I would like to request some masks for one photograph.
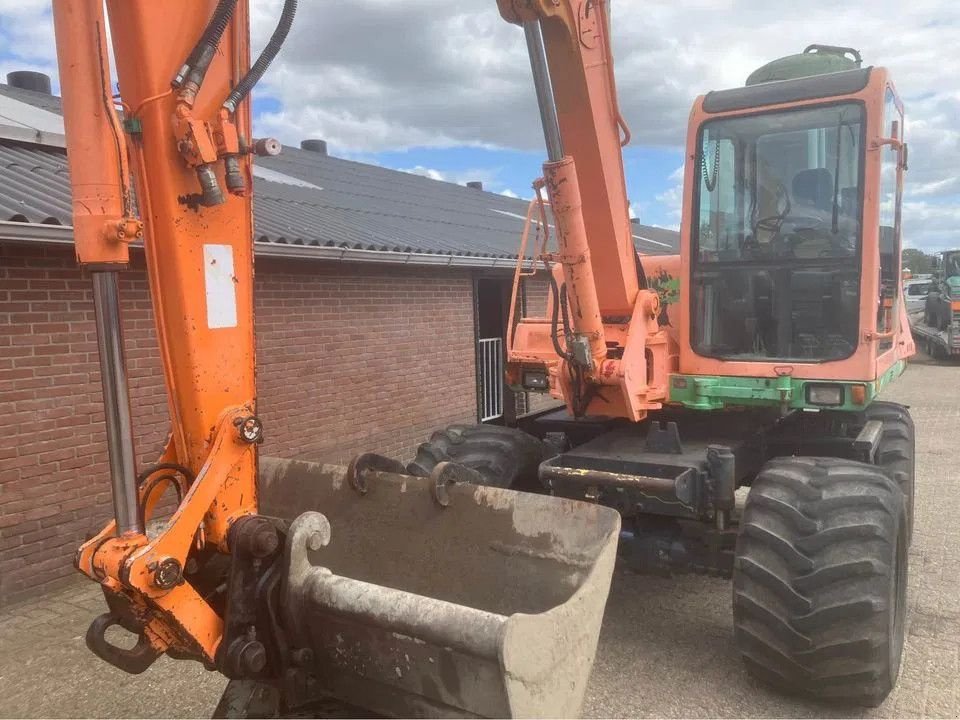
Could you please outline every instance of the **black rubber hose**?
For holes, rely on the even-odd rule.
[[[551,292],[553,296],[553,302],[551,320],[551,338],[553,345],[555,351],[559,357],[570,362],[572,361],[572,355],[563,349],[559,342],[558,332],[561,297],[557,284],[552,272],[547,269],[548,278]]]
[[[212,49],[216,49],[229,23],[235,9],[237,0],[220,0],[201,38],[188,61],[191,66],[196,63],[204,45]]]
[[[194,482],[195,477],[190,469],[177,463],[158,463],[143,470],[137,477],[136,481],[139,488],[145,488],[142,493],[143,502],[139,504],[139,512],[141,524],[145,526],[145,503],[149,498],[155,488],[164,480],[169,481],[175,488],[178,507],[182,502],[184,493],[174,474],[168,473],[149,479],[160,471],[172,471],[183,476],[188,486]]]
[[[222,106],[232,113],[239,104],[259,81],[280,50],[291,28],[297,8],[298,0],[285,0],[282,12],[276,28],[268,43],[250,69],[228,96]]]
[[[211,17],[201,37],[188,57],[173,83],[174,87],[180,87],[186,78],[200,86],[211,61],[215,54],[221,39],[231,19],[236,6],[237,0],[220,0]]]
[[[177,463],[159,463],[150,466],[143,470],[137,477],[137,482],[138,486],[142,485],[151,475],[161,470],[172,470],[178,472],[187,480],[189,485],[195,480],[195,476],[190,469]]]
[[[569,348],[570,339],[573,335],[573,326],[570,318],[569,309],[569,302],[566,283],[560,285],[559,291],[560,295],[561,311],[561,319],[563,323],[564,331],[564,336],[567,340],[567,345]]]

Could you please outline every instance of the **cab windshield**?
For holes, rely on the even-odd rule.
[[[692,338],[694,350],[701,355],[728,359],[820,361],[840,359],[852,355],[858,336],[863,154],[863,110],[860,104],[850,103],[711,121],[702,126],[698,162],[699,186],[694,211],[692,280],[693,296]]]

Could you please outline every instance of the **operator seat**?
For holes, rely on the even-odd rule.
[[[832,211],[834,186],[832,174],[825,168],[804,169],[796,174],[792,182],[792,192],[795,204],[802,206],[807,209],[812,208],[821,211],[828,212]]]
[[[839,278],[833,273],[819,269],[807,271],[795,271],[789,274],[789,288],[782,288],[780,302],[788,302],[790,306],[790,354],[794,356],[828,356],[827,337],[839,330],[834,326],[838,319],[839,293]],[[831,221],[834,198],[834,180],[830,171],[823,168],[811,168],[798,172],[791,183],[794,202],[794,214],[803,217],[819,218],[827,225]]]

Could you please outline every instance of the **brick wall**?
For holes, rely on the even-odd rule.
[[[432,430],[450,423],[476,420],[473,317],[470,276],[467,271],[335,266],[314,262],[265,259],[257,262],[256,304],[259,411],[266,426],[265,454],[340,462],[366,449],[406,459]],[[108,518],[111,512],[98,361],[89,280],[76,268],[71,249],[0,245],[0,605],[49,588],[73,576],[71,560],[76,547]],[[125,337],[138,456],[142,464],[155,461],[168,431],[167,408],[145,274],[139,260],[121,281]]]
[[[436,428],[455,422],[476,422],[475,352],[471,278],[467,271],[441,270],[366,269],[266,260],[257,263],[257,348],[260,407],[269,435],[263,447],[267,453],[326,461],[345,461],[360,451],[372,450],[410,460],[419,444]]]

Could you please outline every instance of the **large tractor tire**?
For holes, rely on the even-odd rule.
[[[745,505],[735,556],[733,609],[736,643],[750,673],[784,691],[852,704],[877,706],[887,697],[898,677],[904,641],[908,557],[905,506],[900,488],[881,468],[844,459],[791,457],[771,460],[755,479]]]
[[[406,467],[412,475],[427,476],[439,462],[452,461],[477,471],[483,478],[483,485],[532,492],[542,491],[543,487],[538,478],[538,466],[549,455],[547,447],[542,441],[518,429],[491,425],[453,425],[442,431],[435,432],[428,441],[420,445],[415,459]]]
[[[883,425],[883,430],[877,450],[876,461],[879,466],[888,472],[901,488],[906,505],[906,514],[908,542],[912,542],[914,521],[915,477],[915,425],[907,407],[896,403],[884,401],[874,401],[865,412],[865,420],[880,420]]]

